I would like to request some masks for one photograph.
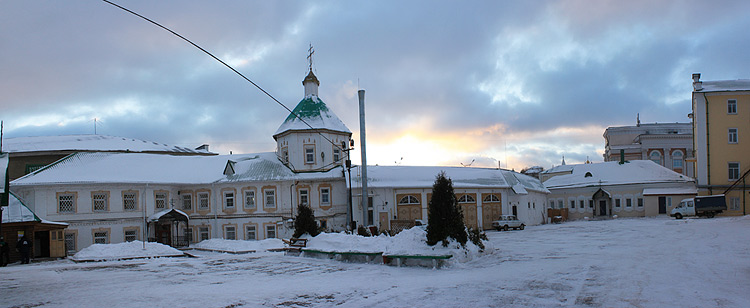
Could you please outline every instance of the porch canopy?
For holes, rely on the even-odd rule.
[[[188,222],[189,218],[187,214],[177,209],[169,209],[167,210],[163,210],[152,215],[148,219],[149,222],[172,222],[177,221],[177,222],[181,221]]]

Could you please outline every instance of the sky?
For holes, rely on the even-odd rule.
[[[635,125],[638,113],[642,123],[689,122],[692,73],[702,73],[702,80],[750,79],[750,22],[748,1],[376,1],[119,1],[117,2],[165,26],[215,54],[292,109],[304,96],[302,81],[308,70],[307,54],[310,44],[314,46],[313,69],[320,82],[319,96],[352,131],[355,142],[354,163],[360,163],[358,88],[366,90],[367,163],[373,165],[430,165],[500,167],[517,170],[536,165],[548,168],[566,162],[603,161],[605,128],[612,126]],[[121,136],[191,147],[209,143],[211,151],[223,154],[275,151],[274,133],[289,112],[218,62],[170,33],[102,1],[1,1],[0,6],[0,118],[4,123],[4,137],[89,134]]]

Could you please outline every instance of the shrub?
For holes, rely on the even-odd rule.
[[[312,236],[317,236],[320,232],[312,209],[307,205],[302,204],[298,208],[298,212],[294,222],[295,231],[293,237],[299,237],[306,233]]]
[[[468,234],[469,240],[480,248],[480,251],[484,251],[485,247],[483,241],[487,241],[488,239],[485,233],[477,229],[470,228],[468,232]]]
[[[368,229],[365,227],[361,225],[357,228],[357,231],[358,235],[367,237],[371,236],[371,235]]]

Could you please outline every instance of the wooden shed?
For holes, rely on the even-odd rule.
[[[24,235],[33,243],[31,255],[32,258],[57,258],[66,256],[65,245],[64,230],[69,224],[42,220],[36,215],[18,198],[12,193],[10,193],[8,206],[2,206],[2,223],[0,226],[0,234],[10,246],[10,263],[15,262],[20,260],[20,254],[15,249],[17,241]]]

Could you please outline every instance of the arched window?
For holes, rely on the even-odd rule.
[[[683,155],[682,151],[677,150],[672,153],[672,168],[675,169],[679,169],[683,168]]]
[[[649,159],[654,162],[660,165],[662,165],[661,158],[661,153],[658,151],[652,151],[649,156]]]
[[[500,199],[496,196],[498,195],[492,194],[488,194],[483,200],[483,202],[500,202]]]
[[[462,195],[458,200],[459,203],[474,203],[476,202],[475,198],[470,195]]]
[[[591,177],[593,176],[591,172],[586,172],[585,174],[585,178]]]
[[[398,203],[401,204],[420,204],[419,200],[415,197],[411,195],[408,195],[401,198]]]

